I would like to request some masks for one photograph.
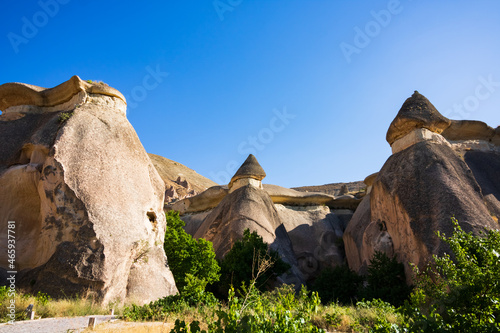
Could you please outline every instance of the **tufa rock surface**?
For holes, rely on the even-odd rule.
[[[179,163],[158,155],[152,154],[148,154],[152,162],[165,184],[165,203],[173,202],[194,196],[201,193],[210,187],[218,185],[216,183],[205,177],[199,174],[193,170]]]
[[[75,76],[68,81],[52,89],[13,83],[0,86],[0,106],[3,112],[0,116],[0,238],[0,270],[10,270],[6,255],[7,221],[16,221],[16,253],[17,287],[32,292],[42,291],[52,296],[71,296],[91,291],[102,303],[130,301],[142,304],[177,292],[162,246],[166,224],[163,209],[164,184],[125,115],[126,104],[122,94],[107,85],[84,82]]]
[[[217,257],[222,258],[232,247],[236,240],[241,239],[245,229],[256,232],[292,267],[290,272],[280,277],[283,282],[292,283],[299,286],[309,280],[314,279],[322,268],[335,266],[344,263],[345,258],[341,243],[342,235],[345,228],[345,219],[349,219],[352,212],[342,211],[342,219],[331,211],[327,205],[336,201],[334,196],[322,193],[301,192],[274,185],[262,185],[261,181],[265,173],[253,155],[251,154],[237,173],[238,177],[233,177],[231,190],[217,185],[194,197],[185,199],[170,206],[173,209],[181,209],[182,218],[186,223],[185,230],[196,238],[203,238],[212,241]]]
[[[435,133],[443,130],[447,122],[443,120],[423,96],[415,94],[403,104],[403,118],[401,110],[389,129],[388,138],[397,138],[394,124],[398,124],[397,128],[403,133],[402,129],[406,128],[411,131],[401,140],[405,140],[417,130],[412,126],[420,126],[423,131],[435,131],[421,140],[409,140],[404,148],[398,149],[386,162],[378,174],[367,181],[370,185],[369,193],[358,207],[343,236],[348,262],[351,269],[364,273],[375,251],[381,251],[391,256],[396,255],[398,260],[405,264],[408,282],[411,282],[412,270],[409,263],[415,264],[421,268],[430,260],[433,254],[441,255],[450,249],[436,235],[437,230],[449,236],[454,229],[450,218],[455,217],[465,231],[477,233],[485,229],[499,229],[498,221],[500,209],[500,153],[493,143],[487,140],[492,134],[485,124],[470,121],[460,122],[450,121],[452,125],[441,134]],[[412,125],[404,125],[404,118]],[[445,137],[455,139],[457,141],[448,141]],[[427,110],[425,115],[421,110]]]

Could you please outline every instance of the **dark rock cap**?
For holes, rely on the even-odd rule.
[[[449,126],[451,122],[449,119],[440,114],[431,102],[417,91],[415,91],[413,95],[404,102],[396,117],[392,122],[387,133],[386,139],[391,146],[397,139],[399,139],[417,128],[425,128],[431,131],[439,134]]]
[[[251,178],[261,180],[267,176],[265,172],[253,154],[250,154],[243,164],[240,167],[232,178],[230,184],[237,180],[243,178]]]

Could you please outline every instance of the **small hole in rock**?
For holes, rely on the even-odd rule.
[[[148,213],[147,211],[147,215],[151,223],[157,222],[156,221],[156,213],[153,211],[149,211]]]

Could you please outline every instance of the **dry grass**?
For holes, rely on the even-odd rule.
[[[78,298],[66,299],[50,299],[43,295],[36,296],[20,293],[16,293],[15,299],[16,311],[16,320],[23,320],[27,319],[24,311],[30,304],[34,304],[35,318],[70,317],[93,315],[109,315],[113,307],[116,315],[121,314],[123,308],[112,305],[106,306],[102,306],[91,298],[89,293]],[[9,320],[7,317],[7,307],[11,299],[5,294],[0,295],[0,322],[5,322]]]
[[[136,322],[117,321],[113,322],[103,323],[96,326],[93,330],[89,329],[82,331],[85,332],[114,333],[120,332],[133,333],[169,333],[172,328],[174,327],[174,323],[160,322]]]
[[[368,332],[370,327],[373,327],[377,320],[377,318],[385,318],[390,323],[397,323],[401,321],[401,318],[396,314],[392,312],[381,313],[380,309],[372,308],[361,308],[353,306],[343,306],[333,304],[321,307],[317,315],[313,316],[312,321],[318,327],[326,329],[329,332]]]

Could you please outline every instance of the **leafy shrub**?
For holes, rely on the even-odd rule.
[[[403,305],[404,301],[409,297],[412,288],[407,285],[403,263],[398,263],[395,257],[389,258],[385,253],[376,251],[368,267],[368,273],[366,277],[366,286],[360,290],[360,298],[369,299],[367,300],[379,299],[388,302],[397,307]]]
[[[312,324],[311,319],[312,314],[316,312],[320,302],[317,292],[310,294],[304,287],[297,297],[293,287],[289,286],[283,286],[271,292],[263,293],[256,288],[249,288],[246,295],[241,297],[237,297],[233,288],[229,289],[229,295],[227,307],[220,306],[216,313],[216,319],[208,323],[208,332],[277,332],[282,333],[325,332]],[[255,283],[254,280],[251,285]]]
[[[270,282],[274,278],[286,272],[291,267],[282,260],[277,252],[268,249],[268,245],[264,243],[262,237],[255,232],[250,233],[249,229],[246,229],[242,239],[235,242],[232,248],[220,263],[221,269],[221,280],[217,286],[218,292],[227,297],[230,286],[240,287],[244,282],[247,286],[256,275],[259,268],[258,262],[267,260],[272,264],[263,274],[259,276],[255,283],[258,289],[262,291],[266,289],[266,284]]]
[[[38,292],[35,298],[37,303],[43,305],[47,305],[51,300],[52,299],[48,294],[38,291]]]
[[[73,116],[74,112],[61,112],[58,117],[58,119],[59,123],[63,123]]]
[[[180,218],[178,212],[170,211],[166,214],[167,220],[167,227],[165,235],[164,249],[168,259],[169,266],[173,274],[178,289],[184,297],[192,298],[201,297],[205,291],[206,284],[218,281],[220,268],[215,258],[215,254],[212,243],[203,239],[194,240],[192,236],[186,233],[183,228],[185,224]]]
[[[342,265],[334,268],[327,268],[323,270],[314,282],[311,289],[318,292],[319,295],[324,305],[332,302],[338,302],[342,304],[351,304],[355,301],[358,289],[362,286],[363,278],[353,271],[346,265]]]
[[[452,251],[453,259],[448,253],[440,257],[434,256],[434,264],[428,266],[421,272],[416,268],[416,287],[405,307],[405,311],[408,317],[408,326],[412,332],[500,332],[500,232],[491,230],[484,232],[479,236],[464,232],[456,220],[452,219],[454,226],[454,232],[452,236],[447,238],[444,234],[438,233],[439,238],[448,244]]]

